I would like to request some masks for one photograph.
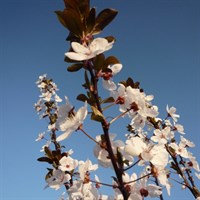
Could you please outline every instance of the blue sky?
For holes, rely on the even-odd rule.
[[[46,121],[39,121],[32,105],[37,101],[39,93],[36,87],[35,82],[39,75],[46,73],[54,79],[60,89],[59,95],[63,98],[66,94],[78,108],[81,104],[75,102],[75,97],[81,89],[82,79],[82,72],[69,74],[66,70],[67,64],[63,61],[65,53],[68,49],[69,45],[65,40],[68,33],[66,29],[60,25],[54,13],[55,10],[62,10],[64,6],[62,0],[37,0],[33,1],[21,0],[1,0],[0,5],[0,84],[1,95],[0,100],[0,154],[1,158],[0,165],[0,200],[56,200],[63,191],[56,192],[50,189],[43,190],[45,183],[43,178],[46,172],[46,165],[35,160],[42,155],[39,151],[43,143],[36,143],[35,140],[38,134],[46,129]],[[179,122],[184,125],[187,138],[195,142],[196,147],[193,151],[195,155],[199,155],[200,143],[200,129],[199,125],[200,119],[200,57],[200,0],[129,0],[125,1],[119,0],[91,0],[91,5],[96,7],[98,11],[108,7],[116,8],[120,12],[115,20],[105,30],[100,36],[114,35],[117,41],[113,48],[107,55],[116,55],[123,65],[122,73],[115,77],[116,82],[131,76],[135,80],[140,81],[147,94],[151,94],[155,96],[154,104],[158,105],[161,115],[165,112],[166,105],[175,106],[181,117]],[[175,182],[171,197],[166,199],[175,200],[179,199],[186,200],[192,199],[189,192],[180,192]],[[69,148],[75,145],[82,147],[92,145],[89,141],[76,135],[66,142]],[[85,159],[90,155],[86,149],[81,154],[75,153],[75,156]],[[117,127],[113,127],[113,132],[117,131]],[[173,197],[173,193],[179,194]]]

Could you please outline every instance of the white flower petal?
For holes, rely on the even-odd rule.
[[[59,142],[67,138],[71,135],[72,131],[70,131],[72,130],[68,131],[64,133],[57,137],[56,141]]]
[[[95,53],[97,55],[104,52],[105,51],[106,51],[112,48],[113,44],[114,43],[108,43],[108,41],[104,38],[98,38],[94,39],[91,43],[89,47],[91,51]]]
[[[87,60],[88,58],[88,56],[84,54],[80,53],[71,52],[67,52],[66,54],[65,52],[65,56],[66,56],[71,59],[73,60],[80,61]]]
[[[122,64],[118,63],[118,64],[111,65],[107,68],[110,68],[112,71],[113,76],[114,75],[121,71],[122,67]]]
[[[79,121],[79,122],[83,123],[82,122],[86,117],[88,112],[87,109],[87,102],[85,102],[85,105],[78,110],[76,114],[76,116]]]
[[[109,80],[104,80],[103,78],[102,82],[103,80],[103,87],[108,90],[111,91],[116,90],[117,86],[116,85],[113,81]]]
[[[86,60],[88,60],[105,51],[110,50],[108,49],[112,48],[114,42],[109,43],[105,38],[95,38],[88,47],[86,47],[82,45],[81,44],[73,41],[71,45],[74,51],[75,52],[70,52],[64,53],[66,54],[64,55],[73,60],[81,61]]]
[[[88,48],[84,46],[79,43],[75,42],[72,42],[71,45],[74,51],[74,52],[79,53],[85,54],[89,54],[90,52]]]

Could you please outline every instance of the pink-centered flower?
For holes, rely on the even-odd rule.
[[[121,71],[122,67],[122,64],[118,63],[117,64],[109,65],[108,68],[110,71],[108,72],[102,72],[101,75],[103,79],[103,87],[108,90],[111,91],[116,90],[117,87],[115,83],[113,82],[112,77],[117,74],[117,73]]]
[[[178,145],[174,142],[168,145],[172,148],[173,148],[176,154],[181,156],[185,158],[188,158],[189,157],[188,152],[185,146],[186,145],[183,145],[180,141],[180,144]]]
[[[58,168],[62,171],[71,171],[75,169],[78,165],[78,160],[76,160],[69,156],[65,157],[67,156],[62,157],[59,161],[60,165]]]
[[[120,112],[127,112],[127,115],[131,118],[131,122],[130,125],[135,129],[142,127],[143,128],[146,122],[147,117],[153,117],[155,118],[158,114],[158,110],[157,106],[153,106],[150,101],[154,99],[153,95],[147,95],[139,89],[137,88],[133,88],[130,86],[126,87],[122,84],[119,84],[119,86],[117,90],[113,91],[111,91],[111,95],[114,99],[116,104],[118,104]]]
[[[81,180],[83,180],[84,182],[85,175],[90,172],[93,171],[95,171],[98,167],[97,163],[96,165],[95,163],[94,166],[90,160],[86,160],[85,162],[83,161],[79,161],[79,173]]]
[[[157,129],[154,130],[154,136],[151,137],[151,140],[155,142],[158,142],[160,144],[165,144],[169,141],[168,140],[174,137],[174,133],[171,131],[169,126],[165,127],[165,128],[161,130]]]
[[[117,90],[113,91],[112,90],[110,94],[111,96],[112,97],[113,97],[115,101],[115,103],[119,105],[119,111],[121,112],[125,112],[127,109],[125,103],[127,95],[126,93],[126,89],[124,85],[122,84],[118,84],[119,86]]]
[[[162,194],[161,187],[153,184],[147,184],[148,179],[149,178],[145,177],[141,179],[135,184],[135,185],[131,192],[130,196],[129,196],[128,200],[142,200],[146,197],[158,197]],[[141,178],[142,177],[146,174],[141,174]]]
[[[68,52],[64,55],[73,60],[80,61],[88,60],[95,57],[100,54],[112,48],[114,42],[109,42],[104,38],[96,38],[87,46],[85,46],[81,44],[76,42],[72,42],[71,45],[74,52]]]
[[[45,188],[50,187],[56,190],[58,190],[63,184],[71,179],[71,176],[68,174],[64,174],[66,173],[62,171],[58,169],[59,170],[53,170],[52,174],[46,179],[47,185]]]
[[[98,199],[98,193],[97,189],[91,182],[87,183],[83,183],[83,181],[75,180],[73,181],[73,185],[67,190],[69,198],[67,199],[72,200],[76,200],[80,199],[89,200],[94,200]]]

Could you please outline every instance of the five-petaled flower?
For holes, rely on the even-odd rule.
[[[108,90],[111,91],[116,90],[117,86],[116,85],[112,80],[112,77],[117,74],[117,73],[121,71],[122,67],[122,64],[118,63],[117,64],[109,65],[108,67],[109,71],[103,72],[101,72],[101,76],[103,79],[103,87]]]
[[[77,167],[78,165],[78,161],[69,156],[65,156],[63,157],[59,160],[59,162],[60,164],[58,168],[63,171],[71,171]]]
[[[87,102],[84,103],[86,104],[82,107],[76,112],[75,112],[73,107],[70,103],[67,97],[65,97],[66,99],[66,105],[62,105],[58,110],[58,118],[56,124],[57,129],[63,131],[64,133],[57,137],[57,141],[61,141],[65,139],[70,136],[72,132],[77,130],[83,123],[83,122],[86,117],[88,112],[87,109]]]
[[[174,121],[175,122],[179,121],[176,119],[180,117],[180,115],[176,114],[176,108],[174,107],[170,107],[170,109],[168,105],[167,104],[166,108],[168,115],[168,116],[172,117],[172,118]]]
[[[69,52],[65,53],[65,57],[66,56],[72,60],[81,61],[88,60],[95,57],[100,54],[106,51],[107,51],[112,48],[114,42],[109,42],[104,38],[96,38],[87,46],[85,46],[77,42],[72,42],[71,44],[73,51],[74,52]]]

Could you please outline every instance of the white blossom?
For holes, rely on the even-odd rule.
[[[181,141],[180,144],[181,146],[190,147],[195,147],[195,144],[187,139],[185,138],[181,135],[180,137]]]
[[[81,180],[85,181],[84,180],[86,173],[93,171],[95,171],[98,167],[97,163],[96,165],[95,163],[94,166],[90,160],[86,160],[85,162],[83,161],[79,161],[79,169],[78,169]]]
[[[63,184],[71,179],[71,176],[69,174],[65,174],[63,171],[59,170],[53,170],[52,175],[46,179],[47,185],[47,187],[50,187],[56,190],[58,190]]]
[[[69,196],[68,200],[75,200],[79,199],[90,200],[97,200],[98,198],[98,193],[97,189],[90,183],[91,182],[83,184],[83,182],[81,181],[75,180],[74,182],[73,180],[73,185],[70,187],[68,191],[67,191]]]
[[[171,131],[169,126],[165,127],[165,128],[161,130],[157,129],[154,130],[154,136],[151,137],[151,140],[155,142],[158,142],[160,144],[165,144],[169,141],[168,140],[173,138],[174,137],[174,133]]]
[[[146,175],[143,172],[141,175],[142,179],[141,179],[135,184],[133,190],[132,188],[131,193],[128,200],[142,200],[146,197],[158,197],[162,194],[161,187],[153,184],[147,184],[148,179],[147,177],[143,177],[144,176]]]
[[[94,148],[93,152],[94,152],[95,157],[98,159],[98,163],[102,166],[106,168],[108,167],[112,167],[112,163],[110,158],[109,157],[108,151],[106,149],[106,142],[103,140],[102,139],[100,135],[98,135],[97,137],[96,135],[96,140],[100,145],[97,144]],[[129,157],[124,154],[124,143],[120,140],[115,140],[113,139],[117,136],[114,134],[110,134],[110,138],[113,152],[115,155],[117,151],[117,148],[122,154],[122,156],[125,156],[121,159],[130,159]]]
[[[168,145],[170,146],[170,147],[174,149],[176,154],[181,156],[185,158],[188,158],[189,157],[188,152],[184,144],[183,146],[181,143],[178,145],[174,142]]]
[[[168,153],[165,148],[164,145],[160,144],[154,145],[149,144],[144,150],[143,148],[143,152],[141,154],[142,159],[147,162],[151,162],[153,165],[162,167],[164,168],[168,163]]]
[[[139,137],[133,137],[131,138],[127,140],[126,139],[125,151],[129,154],[134,157],[135,156],[139,156],[147,147],[147,146],[143,139]]]
[[[173,122],[177,122],[177,118],[181,117],[179,116],[181,115],[176,114],[176,108],[175,107],[171,107],[169,108],[168,104],[166,107],[167,112],[170,117],[173,117],[171,118],[175,121]]]
[[[186,134],[184,133],[184,129],[183,125],[179,124],[175,124],[174,122],[174,126],[175,130],[182,134]]]
[[[69,156],[65,157],[67,156],[63,156],[59,161],[60,164],[58,168],[63,171],[71,171],[75,169],[78,165],[78,160],[76,160]]]
[[[74,52],[68,52],[64,55],[73,60],[79,61],[88,60],[95,57],[100,54],[106,51],[107,51],[112,48],[113,44],[113,42],[109,42],[104,38],[96,38],[87,46],[81,45],[80,43],[74,42],[71,43],[72,48]]]
[[[117,74],[117,73],[121,71],[122,67],[122,64],[118,63],[116,64],[110,65],[109,64],[108,69],[112,71],[110,72],[102,72],[101,75],[103,78],[103,87],[106,89],[110,91],[115,90],[116,90],[117,87],[115,83],[113,82],[112,77]]]
[[[171,185],[168,179],[168,174],[169,172],[162,166],[153,166],[154,177],[158,177],[157,178],[161,185],[165,186],[168,194],[169,196],[170,194]]]
[[[196,157],[193,156],[192,153],[188,152],[189,158],[189,162],[187,163],[189,168],[193,168],[194,169],[198,172],[200,172],[200,169],[198,161],[197,162]]]
[[[87,104],[85,101],[85,105],[82,107],[76,112],[74,111],[72,106],[68,100],[67,96],[66,99],[66,105],[61,106],[58,110],[58,118],[56,123],[56,127],[60,130],[64,132],[64,133],[57,137],[56,141],[61,141],[67,138],[71,135],[71,133],[75,131],[82,125],[84,120],[86,117],[88,112],[87,109]]]

